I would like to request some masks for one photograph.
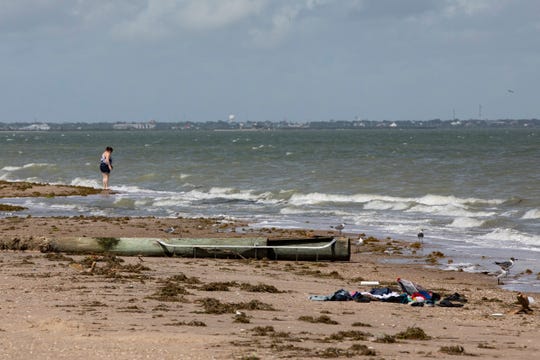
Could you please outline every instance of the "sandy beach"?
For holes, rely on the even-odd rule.
[[[15,213],[0,220],[0,284],[2,291],[0,335],[0,358],[21,359],[254,359],[356,357],[378,359],[417,359],[421,357],[453,358],[457,355],[486,358],[534,358],[540,349],[537,339],[540,334],[538,300],[525,312],[517,302],[518,293],[502,290],[493,276],[437,270],[430,266],[430,261],[449,262],[453,260],[442,256],[427,256],[412,244],[393,239],[372,239],[352,248],[351,260],[347,262],[306,262],[236,259],[213,259],[166,257],[124,257],[85,254],[41,253],[38,246],[44,239],[69,236],[92,237],[213,237],[262,236],[272,238],[319,235],[339,235],[330,231],[267,229],[254,231],[242,222],[227,222],[222,219],[66,217],[43,218],[19,217]],[[459,307],[424,306],[376,301],[312,301],[309,295],[330,295],[341,289],[349,291],[369,291],[374,286],[362,286],[361,281],[379,281],[379,286],[399,290],[396,278],[408,279],[445,298],[456,293],[467,300]],[[70,190],[48,185],[34,185],[26,190],[16,183],[2,183],[0,197],[27,196],[74,195]],[[163,230],[170,227],[176,228],[172,235]],[[359,234],[342,234],[355,239]],[[537,294],[522,294],[534,298]]]

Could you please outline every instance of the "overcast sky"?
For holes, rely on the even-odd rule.
[[[536,0],[0,0],[0,122],[102,122],[158,120],[163,122],[227,120],[229,114],[236,114],[236,121],[311,121],[368,119],[373,120],[403,120],[452,119],[454,110],[456,118],[540,118],[540,1]]]

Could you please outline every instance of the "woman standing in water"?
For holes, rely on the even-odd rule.
[[[108,146],[103,153],[100,160],[100,170],[102,174],[103,178],[103,189],[108,191],[109,175],[113,168],[111,155],[113,151],[112,147]]]

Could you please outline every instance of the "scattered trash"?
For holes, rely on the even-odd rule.
[[[533,311],[530,307],[530,303],[529,298],[521,293],[518,293],[517,297],[517,301],[518,303],[521,307],[517,310],[512,313],[516,314],[529,314],[533,312]]]
[[[361,280],[360,285],[365,286],[375,286],[379,285],[379,281],[362,281]]]

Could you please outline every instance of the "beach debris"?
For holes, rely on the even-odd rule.
[[[360,285],[365,286],[375,286],[379,285],[379,281],[362,281],[361,280]]]
[[[529,314],[533,312],[533,311],[530,307],[530,302],[529,297],[520,292],[517,296],[517,302],[521,307],[513,312],[515,314]]]
[[[352,301],[364,303],[368,303],[372,301],[407,304],[419,307],[427,306],[432,307],[436,305],[442,307],[463,307],[468,301],[464,296],[456,292],[443,298],[439,293],[427,290],[417,284],[405,279],[398,278],[397,282],[402,292],[400,293],[389,287],[375,287],[368,291],[349,291],[341,289],[330,295],[310,295],[308,298],[313,301]],[[378,285],[379,281],[361,281],[362,285],[374,284]]]
[[[174,232],[175,230],[175,228],[173,227],[168,227],[170,228],[163,229],[163,231],[170,234]]]
[[[451,355],[461,355],[465,354],[465,351],[463,346],[459,345],[453,345],[451,346],[444,346],[440,347],[439,352],[445,353]]]
[[[233,318],[235,323],[250,323],[250,320],[251,316],[248,316],[245,312],[239,311],[237,310]]]

